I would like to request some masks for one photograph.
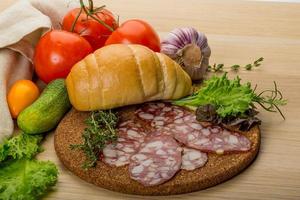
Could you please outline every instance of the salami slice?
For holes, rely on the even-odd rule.
[[[124,138],[125,138],[136,141],[143,142],[147,134],[146,134],[145,130],[142,126],[138,121],[130,120],[123,122],[119,125],[117,130],[118,132],[118,136]]]
[[[165,104],[164,103],[165,107],[160,107],[155,104],[149,104],[141,109],[138,113],[146,113],[153,115],[152,122],[156,117],[158,115],[165,119],[163,126],[153,126],[157,130],[151,134],[157,135],[164,135],[173,136],[178,142],[182,143],[188,147],[194,148],[206,152],[215,152],[219,154],[223,154],[225,152],[241,152],[250,150],[251,145],[250,141],[244,136],[234,132],[231,132],[218,126],[203,127],[196,119],[196,117],[194,113],[188,111],[178,107]],[[164,112],[162,108],[171,108]],[[183,113],[178,117],[177,113]],[[176,110],[180,112],[175,113]],[[172,119],[173,121],[169,120]]]
[[[231,132],[225,129],[218,127],[212,126],[214,127],[208,127],[204,128],[199,131],[195,130],[189,133],[182,131],[178,131],[174,132],[174,137],[179,141],[186,145],[186,146],[200,150],[204,152],[214,152],[218,154],[222,154],[225,152],[241,152],[250,150],[251,142],[246,137],[235,132]]]
[[[181,169],[190,170],[188,171],[193,170],[202,167],[205,165],[208,159],[207,154],[202,152],[198,150],[185,147],[183,149],[182,162]]]
[[[118,126],[117,133],[118,131],[118,139],[116,143],[117,144],[110,144],[106,146],[103,150],[103,157],[104,155],[103,161],[107,164],[113,166],[117,166],[117,167],[129,164],[129,160],[132,155],[137,151],[140,146],[141,143],[143,143],[146,136],[146,134],[141,124],[137,122],[132,120],[128,120],[121,123]]]
[[[172,137],[168,136],[152,136],[145,141],[141,146],[137,153],[132,156],[130,160],[129,167],[130,177],[145,186],[151,186],[158,185],[165,182],[173,177],[180,168],[182,159],[181,154],[182,149],[178,144]]]
[[[131,155],[133,155],[139,147],[140,144],[136,142],[128,140],[122,138],[118,138],[118,140],[116,144],[112,144],[106,145],[106,146],[103,150],[103,157],[104,155],[103,161],[107,164],[109,165],[118,167],[123,166],[129,164],[129,162]]]
[[[191,132],[201,130],[203,127],[201,125],[191,113],[185,113],[183,117],[176,119],[172,122],[162,127],[157,127],[155,128],[157,129],[150,134],[159,135],[164,135],[173,136],[175,139],[175,133],[179,133],[177,132],[181,133],[176,136],[181,138],[179,139],[176,138],[179,142],[184,143],[186,142],[182,142],[186,140],[186,136],[189,136]]]
[[[184,117],[187,113],[187,111],[180,107],[176,106],[166,103],[149,103],[144,105],[135,112],[136,115],[141,119],[150,122],[152,127],[156,128],[160,128],[165,126],[170,123],[172,123],[176,120]]]

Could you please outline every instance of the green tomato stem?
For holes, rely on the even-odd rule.
[[[105,23],[105,22],[94,16],[93,11],[93,7],[92,10],[88,10],[85,5],[83,1],[84,0],[80,0],[80,3],[81,7],[86,14],[86,15],[90,17],[102,25],[108,29],[112,32],[114,31],[114,29]],[[90,7],[93,6],[93,3],[90,3],[92,0],[89,0],[89,2]]]

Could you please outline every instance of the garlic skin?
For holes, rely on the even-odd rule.
[[[207,37],[202,33],[191,27],[184,28],[179,28],[175,29],[168,34],[166,38],[162,41],[161,48],[161,52],[167,55],[180,64],[185,71],[189,74],[192,80],[199,80],[203,79],[208,67],[209,63],[209,58],[211,54],[211,50],[208,44]]]

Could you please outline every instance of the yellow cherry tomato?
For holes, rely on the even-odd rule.
[[[38,98],[40,93],[38,88],[35,83],[29,80],[20,80],[16,82],[15,82],[11,88],[8,94],[7,99],[10,111],[13,118],[17,118],[20,112],[30,105]]]

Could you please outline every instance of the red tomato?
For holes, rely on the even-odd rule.
[[[152,27],[147,23],[141,20],[129,20],[125,22],[117,29],[116,29],[108,39],[105,44],[106,45],[122,43],[127,44],[140,44],[146,46],[154,51],[159,52],[160,52],[160,40],[158,35]]]
[[[73,33],[74,32],[79,34],[83,37],[90,43],[94,50],[96,50],[104,46],[105,42],[107,39],[118,26],[116,21],[112,13],[109,11],[105,9],[101,9],[98,13],[93,15],[93,16],[97,18],[113,29],[114,30],[110,30],[106,27],[94,19],[90,17],[87,18],[87,14],[85,12],[81,12],[81,13],[74,27]],[[75,8],[67,13],[64,18],[63,21],[62,26],[63,24],[63,30],[70,31],[71,33],[73,24],[75,22],[78,15],[80,11],[80,8]]]
[[[65,78],[69,73],[71,69],[74,65],[85,57],[89,54],[93,52],[91,45],[82,37],[77,34],[64,31],[57,30],[53,30],[48,32],[41,38],[36,47],[34,59],[34,63],[36,72],[39,78],[46,83],[59,78]]]

